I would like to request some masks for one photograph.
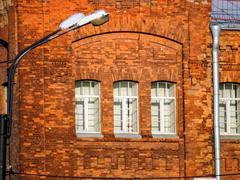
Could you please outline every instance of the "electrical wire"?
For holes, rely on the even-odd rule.
[[[194,178],[204,178],[215,177],[215,175],[211,174],[210,175],[198,176],[177,176],[163,177],[165,176],[157,177],[135,177],[131,178],[121,177],[100,177],[82,176],[62,176],[58,175],[42,174],[35,174],[27,173],[15,172],[11,172],[10,175],[30,176],[45,177],[60,178],[77,179],[179,179],[183,178],[187,179]],[[240,176],[240,171],[239,173],[234,173],[224,174],[218,175],[222,177],[235,176]]]

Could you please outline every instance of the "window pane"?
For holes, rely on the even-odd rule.
[[[240,98],[240,86],[238,84],[236,87],[236,97],[239,98]]]
[[[77,130],[83,130],[83,122],[84,116],[83,118],[84,114],[84,103],[83,99],[79,99],[79,101],[76,101],[76,114],[77,126]]]
[[[240,100],[238,100],[237,103],[236,112],[237,110],[236,114],[237,118],[236,116],[236,133],[240,134]]]
[[[152,100],[151,108],[152,114],[152,131],[156,131],[156,132],[160,131],[160,116],[161,118],[160,113],[160,101],[158,100]]]
[[[115,131],[121,131],[123,130],[122,123],[122,103],[120,99],[114,99],[114,125]]]
[[[157,96],[160,97],[164,97],[165,95],[165,89],[166,83],[161,83],[163,82],[159,83],[158,82],[157,92]]]
[[[117,82],[115,83],[114,84],[114,96],[120,96],[120,92],[119,94],[120,88],[120,84],[121,83]]]
[[[224,133],[227,132],[227,126],[226,111],[226,102],[224,101],[220,101],[220,107],[219,105],[220,115],[220,132]]]
[[[164,100],[164,122],[165,120],[164,126],[165,132],[167,132],[171,133],[175,131],[175,123],[174,118],[175,120],[175,114],[174,110],[175,108],[174,104],[174,100]]]
[[[91,95],[99,95],[99,83],[97,82],[92,81],[91,84]]]
[[[90,95],[90,82],[88,81],[83,81],[82,84],[82,90],[81,95]]]
[[[168,83],[169,89],[169,97],[174,97],[175,95],[175,88],[174,84],[172,84]]]
[[[129,112],[129,131],[136,132],[137,132],[138,127],[137,126],[137,99],[130,99],[129,104],[129,109],[130,107]]]
[[[220,84],[219,87],[219,94],[220,98],[223,98],[224,97],[223,92],[223,84]]]
[[[156,97],[157,95],[157,82],[155,82],[151,84],[151,95],[152,97]]]
[[[232,87],[231,84],[227,83],[225,85],[224,94],[224,98],[230,98],[231,96],[231,91]]]
[[[80,95],[80,82],[78,80],[75,84],[76,88],[75,86],[75,97],[79,97]]]
[[[99,119],[98,121],[99,115],[98,109],[99,103],[98,98],[89,98],[88,105],[88,127],[89,125],[88,130],[91,131],[99,131]]]
[[[127,93],[128,87],[128,82],[127,81],[123,81],[121,82],[120,83],[120,96],[126,96],[129,94]]]
[[[129,82],[129,94],[127,95],[132,96],[137,96],[137,84],[134,82]]]
[[[239,127],[238,128],[239,123],[239,119],[238,115],[239,113],[239,109],[238,111],[239,107],[236,105],[238,105],[238,101],[230,101],[230,132],[231,134],[235,134],[239,132],[238,131]]]
[[[236,85],[233,84],[232,86],[231,93],[231,98],[236,98]]]

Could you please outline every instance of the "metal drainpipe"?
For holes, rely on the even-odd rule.
[[[221,28],[218,24],[214,25],[211,25],[211,30],[213,38],[212,54],[213,60],[213,77],[214,97],[214,139],[215,159],[215,170],[216,180],[220,180],[221,178],[221,171],[220,152],[220,128],[219,123],[220,125],[219,118],[219,80],[218,61],[218,53],[219,43],[219,39]]]

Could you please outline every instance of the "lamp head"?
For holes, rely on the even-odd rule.
[[[103,24],[109,20],[109,14],[104,10],[98,10],[86,16],[82,13],[77,13],[71,16],[65,20],[59,25],[59,29],[61,30],[65,30],[74,28],[78,28],[85,25],[89,23],[91,23],[95,26],[98,26]]]
[[[96,18],[90,22],[95,26],[99,26],[107,22],[108,20],[109,22],[109,15],[106,11],[102,10],[99,10],[95,12],[96,16]]]
[[[85,25],[89,23],[91,23],[95,26],[98,26],[103,24],[109,20],[108,13],[104,10],[98,10],[86,16],[78,22],[78,27]]]
[[[109,22],[109,15],[107,14],[108,15],[104,15],[99,18],[96,19],[90,22],[95,26],[99,26],[107,22],[108,20]]]
[[[76,13],[69,17],[65,20],[59,25],[59,28],[62,30],[68,29],[76,25],[77,25],[77,23],[85,17],[83,13]]]

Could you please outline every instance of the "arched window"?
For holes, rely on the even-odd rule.
[[[164,82],[152,82],[151,87],[151,109],[152,129],[152,133],[155,134],[175,134],[176,132],[176,125],[175,118],[176,110],[175,106],[176,102],[175,93],[175,85],[174,83]]]
[[[219,106],[220,110],[220,131],[222,135],[235,135],[240,134],[240,85],[235,83],[222,83],[219,88],[220,98],[220,102]]]
[[[114,83],[114,132],[117,133],[130,133],[128,134],[134,133],[138,133],[138,90],[137,83],[132,81],[119,81]]]
[[[76,116],[76,129],[77,133],[89,133],[100,132],[100,125],[99,104],[100,98],[99,94],[100,84],[98,81],[86,80],[82,80],[80,81],[76,81],[75,88],[76,108],[75,112]]]

